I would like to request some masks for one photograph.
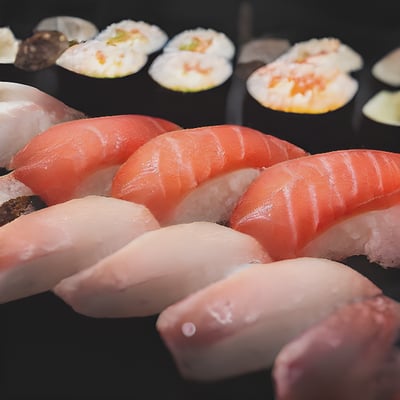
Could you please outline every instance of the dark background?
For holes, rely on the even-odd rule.
[[[51,293],[46,293],[0,306],[0,399],[37,399],[42,398],[97,399],[206,399],[273,399],[273,390],[269,370],[213,384],[194,384],[181,379],[168,352],[163,345],[154,328],[156,317],[135,319],[111,320],[90,319],[77,314]],[[363,2],[349,1],[280,0],[276,2],[253,0],[254,16],[253,36],[275,35],[285,37],[292,41],[306,40],[312,37],[333,36],[340,38],[363,55],[366,62],[364,74],[368,74],[371,63],[394,47],[400,45],[400,1]],[[183,30],[198,27],[209,27],[225,32],[236,44],[238,35],[237,22],[239,0],[157,1],[43,1],[14,1],[0,1],[0,26],[10,26],[17,37],[22,39],[30,35],[35,25],[43,18],[56,15],[70,15],[88,19],[102,29],[111,23],[126,19],[143,20],[160,26],[171,36]],[[141,75],[123,80],[102,82],[83,78],[52,69],[38,73],[25,73],[10,67],[0,66],[0,80],[13,80],[35,85],[75,107],[93,114],[139,112],[174,118],[189,125],[201,122],[224,123],[224,106],[206,95],[191,103],[157,90]],[[398,296],[399,275],[397,271],[388,272],[357,259],[354,266],[375,280],[392,297]],[[227,94],[223,87],[218,93]],[[162,103],[156,101],[166,95]]]

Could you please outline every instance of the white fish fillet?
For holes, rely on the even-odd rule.
[[[97,196],[86,196],[88,197],[68,201],[21,216],[0,228],[0,303],[6,302],[38,293],[51,289],[62,279],[94,264],[102,258],[117,250],[139,235],[151,229],[159,229],[159,224],[145,206],[109,197]]]
[[[175,360],[180,373],[187,379],[206,381],[222,379],[270,367],[281,348],[310,326],[316,323],[340,306],[355,300],[374,296],[380,294],[381,290],[365,277],[354,270],[340,263],[323,259],[305,258],[298,258],[289,260],[251,266],[236,273],[197,292],[163,311],[157,322],[157,328]]]
[[[173,225],[143,234],[116,252],[101,260],[95,265],[60,282],[54,289],[55,293],[74,308],[77,312],[94,317],[130,317],[152,315],[160,312],[168,306],[201,288],[228,275],[246,264],[252,263],[269,262],[270,258],[255,239],[232,229],[210,222],[193,222],[193,223]]]
[[[0,82],[0,167],[8,168],[11,157],[28,143],[31,138],[53,125],[62,122],[86,117],[83,113],[68,106],[59,100],[48,94],[32,86],[11,82]]]

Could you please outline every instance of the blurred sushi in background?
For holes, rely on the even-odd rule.
[[[151,91],[154,97],[153,101],[156,107],[162,111],[164,117],[175,121],[185,128],[191,128],[203,125],[215,125],[225,123],[224,116],[225,103],[229,87],[229,81],[233,72],[232,59],[235,53],[235,47],[232,41],[223,33],[210,28],[200,28],[185,30],[173,36],[165,46],[162,53],[155,58],[148,69],[148,73],[154,83]],[[193,110],[202,110],[197,121],[193,116]]]
[[[289,141],[305,149],[311,153],[317,153],[340,149],[357,147],[356,137],[352,124],[354,109],[354,100],[359,88],[359,83],[353,73],[363,68],[363,57],[336,38],[323,38],[295,43],[277,59],[256,69],[247,79],[246,83],[248,95],[245,100],[244,109],[244,124]]]
[[[378,81],[382,82],[387,85],[395,87],[400,87],[400,47],[397,47],[386,54],[373,65],[372,70],[372,74]]]
[[[0,27],[0,64],[11,64],[14,62],[16,55],[18,51],[20,40],[17,39],[12,31],[9,27]]]
[[[213,54],[224,57],[230,60],[234,57],[235,51],[235,46],[231,40],[223,33],[210,28],[200,28],[190,29],[181,32],[174,36],[166,45],[164,49],[165,52],[180,51],[188,51],[206,54]]]

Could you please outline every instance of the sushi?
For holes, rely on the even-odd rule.
[[[293,45],[283,54],[278,59],[279,61],[283,61],[291,63],[305,63],[320,66],[331,66],[337,68],[343,72],[350,73],[361,70],[364,65],[363,57],[357,52],[346,44],[342,43],[338,38],[332,37],[325,37],[321,38],[313,38],[305,41],[297,42]]]
[[[114,176],[111,191],[112,196],[146,205],[156,217],[162,226],[199,220],[214,222],[226,222],[236,202],[250,182],[260,173],[261,169],[288,159],[305,156],[305,151],[289,143],[249,128],[235,125],[219,125],[217,126],[208,126],[165,133],[147,142],[122,164]]]
[[[214,223],[201,221],[185,224],[178,224],[150,231],[141,235],[116,252],[105,258],[86,270],[63,280],[52,290],[77,312],[91,317],[112,318],[147,316],[159,313],[172,304],[215,281],[219,280],[251,263],[269,262],[270,258],[254,238]]]
[[[62,32],[67,38],[71,42],[83,42],[92,39],[99,33],[98,29],[95,24],[87,20],[82,18],[64,15],[59,16],[55,16],[47,17],[39,21],[39,23],[34,27],[34,32],[39,31],[48,31],[50,30]]]
[[[101,196],[85,196],[87,197],[72,200],[23,215],[0,227],[1,246],[0,253],[0,304],[39,293],[49,290],[64,278],[95,263],[104,257],[110,254],[147,230],[158,229],[159,225],[155,218],[145,207],[129,202],[113,198]]]
[[[126,49],[130,48],[136,52],[148,55],[160,50],[164,46],[168,39],[168,35],[159,26],[142,21],[138,21],[127,19],[108,25],[106,28],[99,32],[95,39],[103,42],[108,45],[115,46],[123,45]]]
[[[199,28],[185,30],[177,34],[171,38],[164,48],[164,52],[169,52],[186,51],[207,54],[212,54],[224,57],[229,60],[233,59],[235,52],[235,46],[231,39],[223,33],[210,28],[205,28],[197,27]]]
[[[129,114],[87,118],[74,121],[70,121],[55,125],[35,137],[22,149],[13,156],[10,165],[12,176],[4,176],[0,178],[2,191],[7,193],[10,189],[10,180],[15,179],[17,185],[23,184],[31,190],[33,194],[40,196],[46,204],[51,205],[75,198],[91,194],[108,195],[113,175],[124,161],[143,144],[150,139],[169,130],[181,129],[175,123],[158,118],[142,115]]]
[[[36,135],[56,124],[67,121],[81,119],[87,116],[84,113],[68,106],[63,102],[52,96],[32,86],[14,82],[6,82],[2,81],[0,85],[0,167],[10,169],[10,161],[13,155],[20,150]]]
[[[152,63],[149,68],[148,72],[151,78],[161,86],[167,89],[179,92],[197,92],[211,89],[221,85],[229,79],[233,71],[232,64],[226,58],[212,54],[206,53],[206,54],[188,51],[180,51],[178,52],[166,52],[159,55]]]
[[[312,327],[283,348],[277,357],[273,370],[277,400],[338,400],[351,400],[355,399],[372,400],[394,400],[400,397],[400,385],[398,381],[400,374],[400,350],[394,345],[400,337],[400,304],[384,296],[378,296],[373,298],[343,306],[318,324]]]
[[[398,47],[393,49],[386,54],[381,58],[373,64],[371,72],[374,78],[388,86],[395,87],[400,87],[400,47]]]
[[[93,78],[115,78],[124,77],[138,72],[144,67],[148,59],[147,54],[137,51],[133,47],[125,46],[111,45],[104,41],[94,39],[72,45],[57,58],[56,64],[61,67],[75,73]]]
[[[157,329],[170,352],[180,373],[185,379],[200,381],[215,381],[269,368],[283,346],[341,306],[358,299],[369,298],[380,294],[381,290],[369,280],[348,266],[330,260],[310,258],[297,258],[289,260],[252,265],[198,291],[164,310],[159,316],[157,322]]]
[[[358,89],[358,82],[347,74],[330,66],[318,66],[307,63],[293,63],[276,60],[254,71],[247,80],[247,88],[251,96],[265,107],[284,112],[314,114],[320,114],[335,110],[347,104],[354,96]]]
[[[12,30],[7,26],[3,26],[5,27],[0,27],[0,64],[13,64],[17,53],[19,48],[20,40],[16,38]]]
[[[400,267],[400,255],[397,244],[400,239],[400,232],[398,228],[400,215],[400,154],[376,150],[354,149],[312,155],[296,160],[283,162],[266,169],[255,179],[241,198],[231,215],[230,226],[259,240],[274,260],[304,256],[321,257],[339,260],[355,255],[365,255],[370,261],[385,267]]]

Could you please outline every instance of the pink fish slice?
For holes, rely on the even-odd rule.
[[[400,395],[400,349],[394,346],[400,335],[400,304],[384,296],[377,297],[343,306],[327,318],[311,328],[283,348],[277,358],[273,371],[277,400],[351,400],[355,399],[372,400],[397,400]]]
[[[182,376],[192,380],[209,381],[227,378],[270,367],[281,348],[305,330],[325,317],[338,307],[358,299],[366,298],[380,294],[381,290],[365,277],[349,267],[334,261],[312,258],[298,258],[264,264],[255,264],[206,287],[164,310],[160,315],[157,324],[158,330],[170,351]]]

